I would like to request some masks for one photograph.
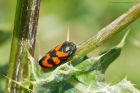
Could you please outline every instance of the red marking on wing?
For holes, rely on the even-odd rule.
[[[53,67],[53,65],[48,63],[48,61],[46,59],[42,61],[42,65],[45,67]]]
[[[48,53],[46,53],[45,59],[49,60],[48,59],[50,58],[50,54]]]
[[[45,67],[52,67],[54,66],[47,61],[50,57],[50,56],[47,52],[44,60],[42,60],[41,64]]]
[[[62,51],[57,51],[56,54],[58,57],[67,57],[68,55],[68,53],[60,52]]]
[[[52,61],[53,60],[55,64],[59,64],[60,63],[60,59],[57,57],[52,57]]]
[[[54,50],[57,51],[61,48],[62,45],[57,45],[59,46],[56,46]]]

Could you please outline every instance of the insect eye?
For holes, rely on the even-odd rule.
[[[64,46],[66,47],[62,47],[62,51],[67,53],[71,51],[71,47],[69,46]]]
[[[70,47],[66,47],[65,50],[66,52],[70,51]]]

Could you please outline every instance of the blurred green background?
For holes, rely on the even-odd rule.
[[[43,55],[44,53],[57,44],[61,43],[66,40],[66,33],[68,25],[69,25],[70,31],[70,41],[74,42],[77,44],[85,40],[94,35],[98,31],[115,19],[120,15],[126,11],[139,0],[42,0],[41,5],[39,21],[38,25],[38,29],[36,47],[36,59],[37,59]],[[140,49],[138,45],[136,48],[134,40],[140,41],[140,18],[133,23],[124,30],[131,29],[131,31],[129,34],[125,47],[124,47],[121,55],[115,62],[111,64],[106,73],[106,80],[111,84],[118,82],[124,78],[127,77],[136,87],[140,89],[140,72],[139,74],[140,66]],[[9,58],[13,27],[16,4],[16,0],[0,0],[0,74],[0,93],[2,93],[2,89],[4,89],[4,78],[2,78],[1,74],[6,74],[6,72],[8,68],[7,66]],[[114,37],[103,44],[100,48],[96,49],[94,53],[89,54],[89,56],[94,56],[98,51],[102,50],[107,49],[117,44],[121,39],[125,32],[126,31],[122,31],[122,32],[118,34]]]

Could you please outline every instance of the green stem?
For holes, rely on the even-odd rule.
[[[111,23],[102,29],[94,36],[90,38],[86,41],[79,45],[79,46],[74,56],[74,58],[76,58],[80,56],[83,56],[90,52],[99,46],[103,43],[104,43],[104,41],[108,39],[124,29],[125,28],[131,23],[140,17],[140,0],[138,3],[131,8],[125,13],[123,14]]]
[[[37,29],[38,18],[39,14],[40,0],[17,0],[17,2],[15,18],[14,26],[13,35],[11,47],[11,50],[9,63],[8,76],[10,79],[18,81],[24,78],[28,77],[28,68],[27,55],[25,47],[27,47],[32,56],[34,56],[35,40]],[[11,82],[10,84],[8,79],[6,82],[6,88],[5,93],[21,93],[22,89],[18,90],[16,86],[18,86],[17,85]]]

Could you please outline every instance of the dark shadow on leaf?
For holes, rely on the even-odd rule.
[[[7,41],[10,37],[11,35],[11,33],[7,31],[0,30],[0,45]]]
[[[8,67],[8,64],[4,65],[1,66],[0,64],[0,74],[5,75],[6,75]]]

